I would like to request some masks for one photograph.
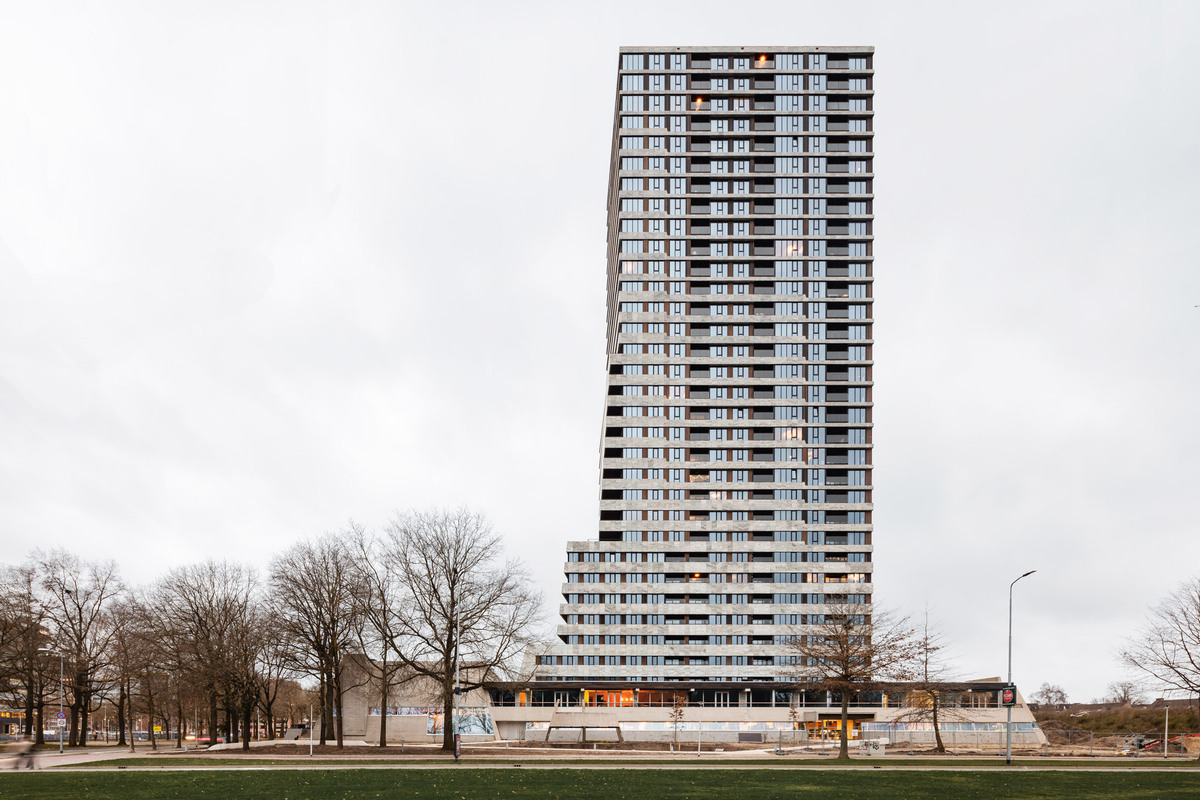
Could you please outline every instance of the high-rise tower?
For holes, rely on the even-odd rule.
[[[608,376],[601,460],[600,522],[596,540],[569,542],[558,645],[540,659],[539,677],[549,680],[760,682],[786,679],[796,671],[788,641],[830,613],[871,612],[872,160],[872,47],[700,48],[640,47],[621,49],[608,207]]]

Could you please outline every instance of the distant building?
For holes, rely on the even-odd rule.
[[[10,738],[22,736],[24,731],[25,714],[24,710],[11,706],[0,705],[0,737],[6,737]]]

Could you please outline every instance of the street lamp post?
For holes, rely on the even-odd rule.
[[[60,748],[60,754],[63,754],[63,733],[65,726],[65,720],[63,708],[64,674],[63,659],[63,655],[60,651],[60,672],[59,715],[57,720],[58,724],[58,736]]]
[[[1012,688],[1012,650],[1013,588],[1018,581],[1035,573],[1035,569],[1021,575],[1010,583],[1008,611],[1008,676],[1007,685]],[[1006,709],[1007,713],[1006,730],[1006,764],[1011,765],[1012,719],[1012,705],[1008,705]]]

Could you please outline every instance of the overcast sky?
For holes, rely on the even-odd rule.
[[[380,527],[396,508],[467,503],[488,514],[532,571],[554,613],[567,540],[596,537],[604,359],[605,205],[619,45],[875,45],[876,600],[918,614],[927,603],[946,630],[965,678],[1004,674],[1007,583],[1024,570],[1039,570],[1017,588],[1015,678],[1028,692],[1047,680],[1088,701],[1121,675],[1114,653],[1154,601],[1200,569],[1197,523],[1200,272],[1196,259],[1200,5],[1193,3],[709,3],[304,3],[3,3],[0,7],[0,562],[18,562],[34,547],[65,546],[91,558],[117,558],[128,581],[147,582],[171,566],[208,557],[236,557],[262,567],[291,542],[357,521]]]

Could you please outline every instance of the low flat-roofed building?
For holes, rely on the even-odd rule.
[[[841,725],[840,701],[835,694],[822,690],[803,691],[778,683],[662,682],[656,685],[587,681],[490,682],[487,687],[470,690],[461,696],[460,711],[464,741],[618,742],[773,742],[837,739]],[[882,739],[920,744],[934,740],[929,704],[907,684],[895,684],[883,690],[862,693],[849,704],[848,724],[850,739]],[[1004,682],[992,679],[942,684],[939,721],[943,739],[985,745],[1004,741],[1006,710],[999,701]],[[425,677],[399,682],[390,692],[386,708],[388,743],[440,743],[445,717],[436,685]],[[362,667],[352,670],[361,677],[345,681],[345,737],[378,743],[383,710],[377,685],[361,678]],[[1014,745],[1044,745],[1045,738],[1019,691],[1013,713]]]

